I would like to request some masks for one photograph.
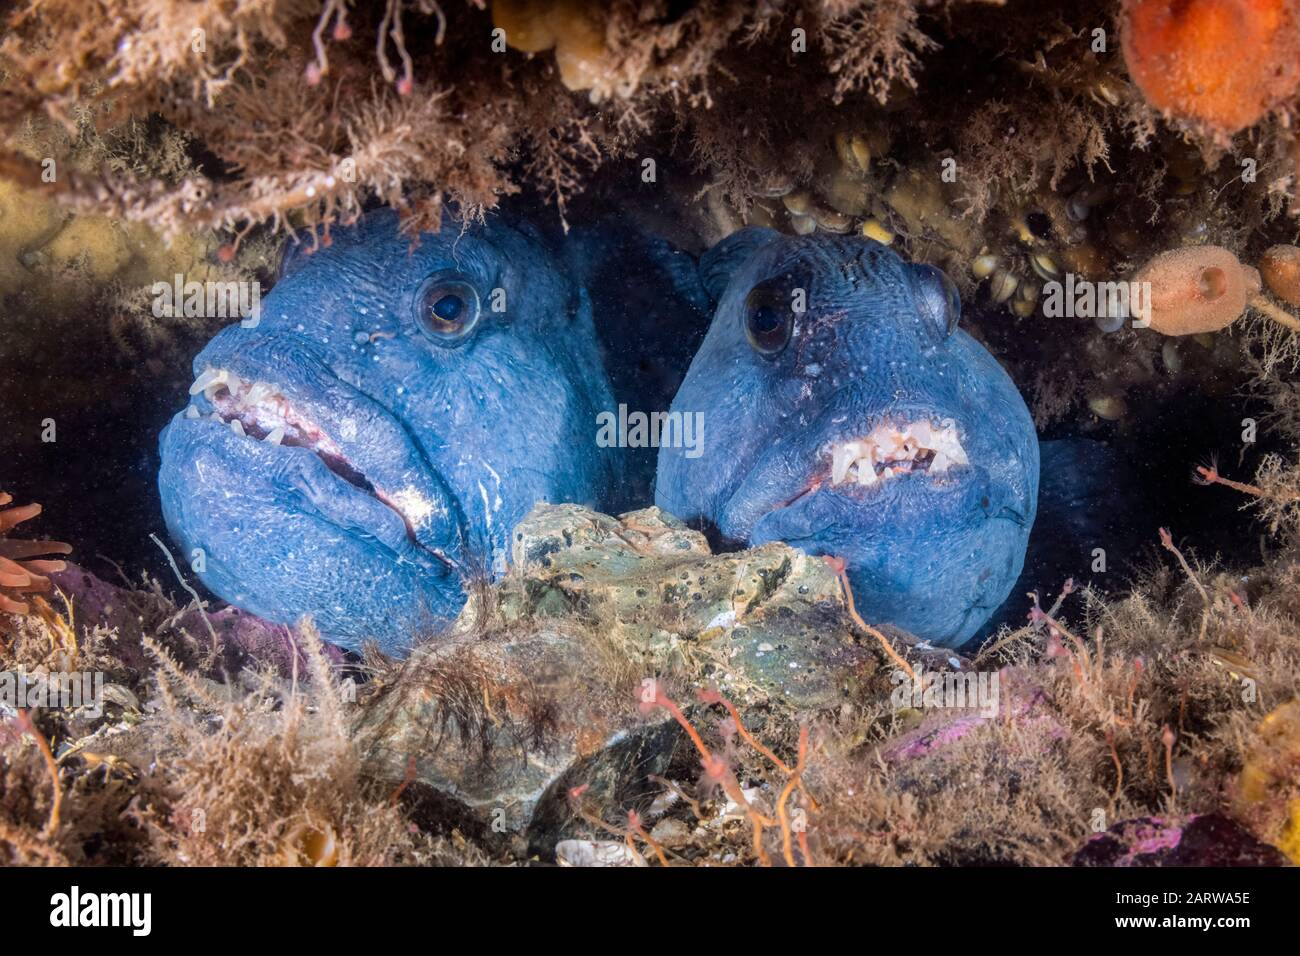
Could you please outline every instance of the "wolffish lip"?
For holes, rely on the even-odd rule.
[[[372,483],[361,469],[350,460],[336,440],[304,410],[286,397],[276,385],[262,380],[249,380],[228,369],[207,367],[198,377],[189,389],[191,396],[202,395],[213,411],[209,418],[250,440],[268,442],[272,444],[306,448],[319,456],[329,469],[354,486],[374,496],[401,516],[410,532],[429,517],[436,505],[411,489],[390,494]],[[192,405],[186,411],[186,418],[197,419],[203,417],[198,408]]]

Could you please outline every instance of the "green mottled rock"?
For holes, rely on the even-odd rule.
[[[839,583],[824,561],[776,542],[736,553],[712,554],[703,535],[655,507],[629,513],[615,519],[574,505],[536,508],[517,528],[513,540],[514,573],[500,588],[500,610],[508,622],[555,614],[557,607],[597,627],[630,663],[641,665],[646,673],[685,672],[693,681],[712,680],[725,692],[753,698],[755,689],[797,708],[824,708],[851,697],[860,678],[875,671],[876,657],[854,643],[846,624]]]
[[[858,643],[847,617],[838,580],[823,561],[778,543],[732,553],[712,554],[704,536],[654,507],[614,518],[574,505],[541,505],[522,522],[513,535],[511,572],[470,602],[449,637],[414,652],[402,673],[368,710],[364,726],[373,753],[396,774],[413,767],[417,781],[479,813],[486,827],[526,833],[533,848],[551,846],[572,816],[565,803],[572,786],[599,804],[618,804],[667,766],[682,737],[660,712],[644,718],[636,708],[641,680],[656,676],[685,705],[699,688],[715,686],[756,719],[789,719],[867,700],[887,700],[889,667],[875,642]]]

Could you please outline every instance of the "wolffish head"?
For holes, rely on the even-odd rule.
[[[1007,595],[1021,569],[1036,504],[1039,460],[1033,421],[1011,380],[988,352],[958,327],[960,304],[953,284],[934,267],[907,263],[886,247],[864,238],[835,236],[783,237],[769,230],[747,229],[725,240],[703,257],[703,275],[718,303],[712,325],[673,404],[673,411],[704,413],[705,452],[691,460],[679,449],[660,449],[656,504],[684,518],[710,521],[724,538],[752,544],[779,539],[813,553],[845,557],[858,605],[872,620],[898,625],[938,645],[957,646],[969,639]]]
[[[503,568],[511,529],[538,500],[596,503],[614,481],[609,453],[595,446],[590,433],[595,412],[610,405],[609,388],[598,358],[587,298],[534,238],[500,223],[423,235],[415,249],[397,230],[393,212],[373,213],[311,256],[298,255],[262,305],[260,320],[227,327],[195,358],[189,406],[162,433],[161,499],[169,530],[188,550],[202,549],[201,578],[218,596],[270,620],[288,623],[312,614],[325,637],[352,646],[370,637],[398,650],[419,631],[455,614],[463,603],[467,577]]]

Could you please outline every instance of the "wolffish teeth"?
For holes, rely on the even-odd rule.
[[[215,369],[209,368],[200,374],[188,391],[191,396],[204,392],[211,387],[219,386],[228,382],[230,373],[224,369]]]
[[[866,486],[874,485],[877,480],[873,458],[873,451],[869,444],[864,442],[850,442],[834,448],[832,466],[832,484],[839,484],[850,478],[849,472],[856,466],[855,478],[858,484]]]
[[[189,420],[195,420],[200,418],[201,414],[198,409],[198,408],[193,405],[189,405],[186,410],[185,414],[185,418]]]
[[[217,409],[209,415],[202,415],[192,405],[186,416],[206,418],[229,428],[238,435],[268,442],[274,445],[283,445],[287,436],[292,436],[289,443],[310,448],[324,454],[342,455],[336,444],[320,427],[297,411],[273,383],[253,378],[245,378],[230,370],[209,368],[202,372],[191,388],[191,394],[202,392],[210,404]]]
[[[970,463],[957,437],[955,427],[949,427],[939,433],[935,447],[936,458],[942,454],[954,464],[963,465]]]
[[[917,423],[912,424],[907,427],[907,433],[920,447],[927,448],[934,448],[933,443],[937,432],[930,423],[922,421]]]
[[[956,424],[951,418],[936,424],[925,420],[904,424],[880,424],[867,437],[837,444],[832,449],[831,485],[852,481],[862,486],[873,486],[880,481],[915,471],[941,475],[952,467],[970,464],[960,441]]]
[[[860,457],[859,444],[854,441],[843,445],[836,446],[833,451],[832,470],[832,484],[840,484],[845,478],[849,467]]]

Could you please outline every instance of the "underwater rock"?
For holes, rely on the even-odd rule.
[[[866,665],[874,672],[875,657],[849,639],[839,583],[824,561],[777,542],[742,551],[713,555],[704,536],[655,506],[613,518],[575,505],[540,506],[514,531],[513,562],[524,575],[523,587],[513,578],[500,589],[500,611],[508,622],[539,615],[579,614],[598,623],[625,659],[642,666],[647,673],[685,667],[715,681],[724,693],[744,698],[754,691],[797,708],[822,708],[839,703]]]
[[[1087,402],[1089,409],[1100,418],[1107,421],[1118,421],[1124,418],[1128,412],[1128,402],[1120,395],[1103,393],[1089,396]]]
[[[299,672],[304,672],[306,659],[292,629],[262,619],[234,607],[226,607],[203,614],[192,606],[176,614],[170,626],[207,641],[209,624],[231,665],[251,663],[269,667],[286,679],[293,675],[296,662]],[[141,615],[130,590],[110,583],[72,562],[63,562],[67,567],[51,575],[51,582],[71,603],[79,629],[99,628],[119,635],[141,631]],[[118,641],[116,652],[134,672],[146,673],[151,665],[142,650],[132,642]],[[333,645],[323,644],[322,651],[333,664],[342,664],[344,653]]]
[[[604,681],[609,665],[570,629],[558,628],[479,642],[474,639],[416,649],[394,688],[367,710],[357,734],[364,750],[376,761],[376,773],[413,782],[443,800],[455,801],[464,816],[498,832],[522,833],[538,818],[568,819],[565,797],[570,781],[580,777],[612,804],[624,796],[623,788],[643,783],[644,775],[664,772],[679,732],[673,724],[638,727],[632,694],[614,695]]]
[[[1221,813],[1191,815],[1181,822],[1154,817],[1144,817],[1118,823],[1105,832],[1090,838],[1071,860],[1073,866],[1286,866],[1286,857],[1275,848],[1259,841],[1247,830]]]
[[[997,695],[991,708],[982,711],[974,707],[965,709],[939,710],[928,717],[915,729],[892,739],[879,753],[886,763],[897,764],[941,753],[981,726],[995,720],[1022,725],[1033,725],[1042,732],[1045,738],[1055,740],[1065,738],[1067,731],[1052,711],[1046,689],[1024,669],[1007,667],[997,671]],[[959,680],[964,676],[961,671],[954,671],[952,676]]]
[[[488,826],[527,834],[537,852],[548,852],[573,819],[566,798],[574,786],[597,803],[625,805],[651,775],[665,772],[682,732],[674,722],[645,723],[635,704],[639,682],[651,674],[679,686],[715,686],[736,702],[784,714],[823,710],[889,692],[881,653],[874,645],[857,645],[851,636],[837,579],[825,563],[777,542],[736,553],[712,554],[703,535],[654,507],[614,518],[574,505],[538,505],[513,533],[513,573],[465,608],[449,640],[416,648],[397,679],[369,711],[359,732],[393,777],[406,775],[469,808]]]
[[[0,289],[23,303],[21,319],[46,321],[63,316],[84,315],[111,283],[128,289],[147,288],[160,277],[183,273],[187,280],[213,278],[218,270],[207,260],[211,237],[197,233],[179,233],[167,241],[144,224],[118,222],[104,216],[69,213],[48,196],[12,180],[0,176]]]

